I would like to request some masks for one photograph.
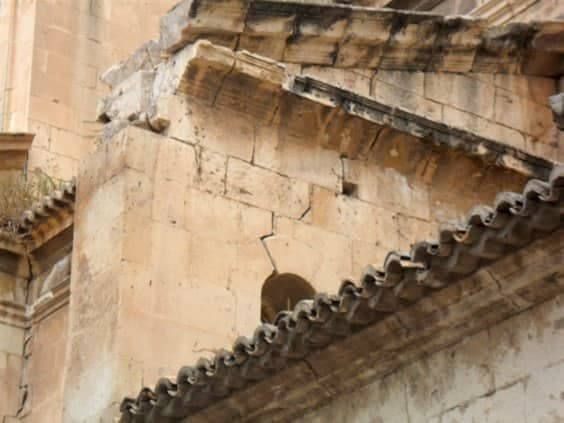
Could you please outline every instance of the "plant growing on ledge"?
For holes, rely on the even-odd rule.
[[[25,210],[30,209],[35,203],[39,201],[45,196],[62,187],[64,181],[59,180],[50,176],[38,167],[24,175],[22,175],[0,178],[0,231],[10,237],[14,237],[18,232],[20,228],[22,216]]]

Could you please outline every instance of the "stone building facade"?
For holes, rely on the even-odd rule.
[[[0,179],[23,174],[37,167],[68,182],[23,213],[16,234],[0,238],[0,417],[2,422],[221,422],[225,421],[564,422],[564,153],[563,140],[564,9],[557,0],[498,1],[416,0],[311,1],[263,0],[104,1],[26,0],[0,2],[1,155]]]

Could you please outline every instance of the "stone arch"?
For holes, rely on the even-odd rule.
[[[315,294],[314,288],[304,278],[292,273],[274,273],[267,278],[263,285],[261,292],[261,322],[272,322],[276,316],[280,311],[293,309],[296,304],[301,300],[306,299],[312,299]]]

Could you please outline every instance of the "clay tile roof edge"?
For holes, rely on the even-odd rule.
[[[291,362],[303,358],[311,351],[323,348],[355,328],[369,325],[383,313],[392,313],[398,309],[403,298],[417,299],[425,288],[435,289],[440,288],[476,271],[483,266],[562,228],[564,224],[564,166],[554,168],[547,182],[535,179],[528,182],[521,193],[501,192],[491,207],[477,206],[470,211],[464,221],[440,226],[437,241],[417,242],[408,254],[391,251],[380,269],[370,265],[363,271],[359,286],[351,281],[344,281],[336,295],[317,294],[313,299],[299,302],[293,310],[281,312],[272,324],[259,325],[252,336],[238,338],[230,351],[222,350],[210,360],[203,358],[194,365],[181,368],[175,380],[161,379],[153,391],[145,387],[136,398],[125,398],[121,404],[121,421],[125,423],[155,422],[164,417],[174,421],[179,421],[257,380],[262,380]],[[329,323],[339,321],[333,332]],[[244,375],[251,375],[249,381]]]

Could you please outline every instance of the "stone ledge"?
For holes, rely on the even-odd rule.
[[[200,41],[187,47],[159,66],[154,79],[148,80],[141,93],[152,93],[150,99],[144,94],[144,101],[138,101],[139,92],[136,84],[126,84],[129,90],[119,87],[104,101],[101,118],[113,116],[117,119],[122,115],[147,116],[149,126],[157,131],[165,131],[171,123],[168,96],[181,95],[196,99],[209,106],[218,106],[230,108],[263,124],[273,124],[292,134],[315,139],[324,147],[335,150],[350,158],[366,156],[372,145],[382,136],[390,137],[390,132],[400,135],[414,137],[480,158],[489,163],[514,170],[525,175],[546,178],[554,164],[508,145],[412,112],[362,96],[310,78],[286,75],[284,67],[276,62],[245,52],[234,52],[227,48],[214,45],[207,41]],[[133,104],[115,115],[104,110],[117,110],[124,104]],[[125,101],[131,95],[132,101]],[[135,73],[131,78],[138,79]]]
[[[488,28],[485,20],[458,16],[445,17],[428,13],[362,7],[322,2],[297,3],[288,1],[242,0],[183,0],[161,20],[161,49],[170,54],[199,39],[205,39],[232,48],[244,49],[287,63],[327,65],[334,67],[459,72],[520,73],[530,75],[557,76],[563,72],[562,50],[557,46],[564,28],[564,23],[552,22],[537,22],[530,24],[517,24]]]

